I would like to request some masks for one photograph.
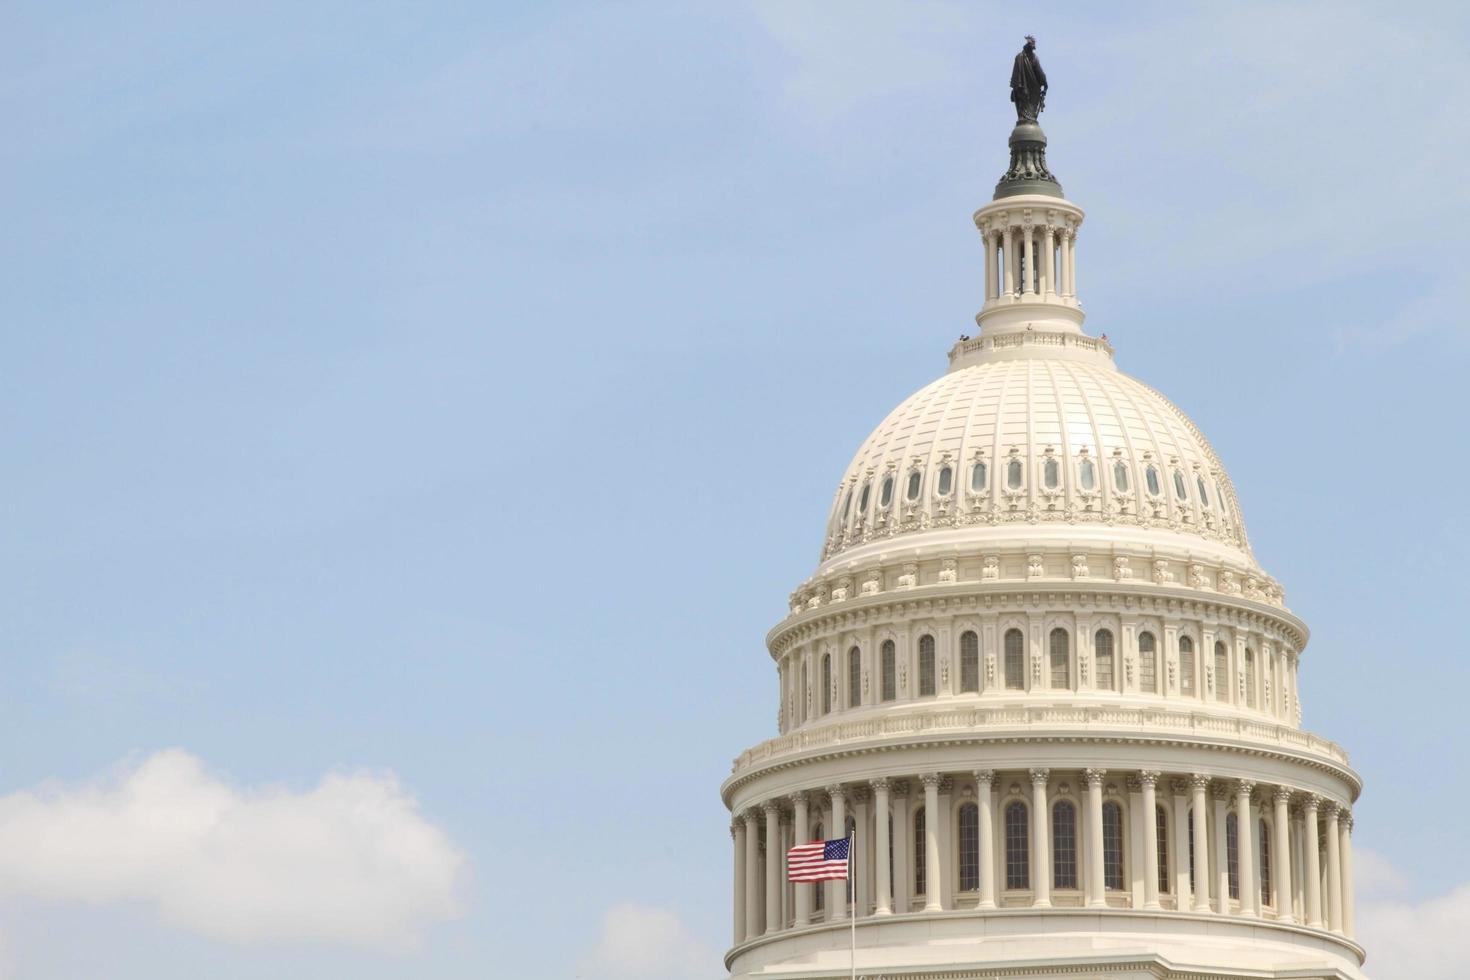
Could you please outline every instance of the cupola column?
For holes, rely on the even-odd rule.
[[[979,908],[994,908],[996,903],[995,889],[997,872],[995,860],[993,770],[979,770],[974,773],[978,800],[978,860],[980,891]]]
[[[1305,841],[1305,864],[1306,924],[1316,928],[1323,928],[1321,894],[1321,877],[1319,831],[1318,819],[1320,800],[1316,795],[1308,795],[1303,802]]]
[[[744,890],[745,908],[745,940],[753,940],[759,935],[761,926],[760,909],[761,894],[760,887],[759,840],[758,815],[757,810],[753,807],[746,810],[744,814],[745,840],[745,886]]]
[[[1176,910],[1187,911],[1190,907],[1192,890],[1190,876],[1191,853],[1189,849],[1190,825],[1188,792],[1190,786],[1185,779],[1176,778],[1171,780],[1173,815],[1171,826],[1175,873]]]
[[[793,809],[793,832],[795,844],[810,843],[809,811],[809,798],[806,792],[798,792],[791,795],[790,799]],[[813,886],[809,883],[794,883],[794,926],[801,927],[809,924]]]
[[[1330,930],[1339,934],[1343,931],[1342,908],[1342,874],[1339,817],[1341,810],[1340,804],[1328,802],[1325,807],[1326,821],[1325,831],[1327,856],[1327,925]]]
[[[1292,793],[1288,788],[1278,786],[1273,793],[1274,812],[1273,817],[1274,860],[1272,866],[1274,877],[1275,900],[1278,920],[1289,922],[1295,921],[1291,888],[1292,870],[1289,805]]]
[[[746,886],[745,857],[747,842],[745,824],[743,820],[732,820],[731,829],[734,854],[734,890],[733,943],[738,944],[746,940]]]
[[[1141,783],[1142,801],[1140,818],[1143,832],[1145,909],[1160,910],[1158,881],[1159,875],[1156,797],[1156,784],[1162,773],[1155,771],[1143,771],[1138,774]]]
[[[1341,835],[1340,850],[1340,858],[1342,869],[1342,926],[1344,935],[1352,939],[1355,934],[1355,885],[1353,876],[1351,834],[1353,819],[1351,813],[1344,811],[1340,824]]]
[[[943,909],[942,898],[943,869],[941,865],[939,843],[939,824],[941,817],[939,803],[939,785],[942,777],[937,773],[928,773],[920,777],[925,793],[925,817],[924,830],[925,864],[924,868],[926,889],[925,902],[925,911],[939,911]]]
[[[1040,269],[1042,274],[1040,291],[1044,298],[1054,298],[1060,290],[1058,284],[1053,281],[1055,277],[1055,229],[1050,225],[1046,225],[1041,240],[1041,256]]]
[[[1067,234],[1066,245],[1066,263],[1068,271],[1068,294],[1075,301],[1077,295],[1075,278],[1076,260],[1076,229],[1070,229]]]
[[[1001,257],[1001,263],[1003,270],[1003,289],[1006,297],[1013,297],[1016,291],[1014,278],[1016,273],[1015,244],[1015,229],[1007,223],[1003,235],[1003,253]]]
[[[996,243],[991,231],[985,230],[983,234],[986,260],[985,267],[985,299],[987,303],[995,299],[997,294],[996,285]]]
[[[1036,271],[1035,256],[1035,249],[1033,237],[1034,227],[1029,223],[1022,226],[1022,296],[1031,296],[1035,294]]]
[[[1252,818],[1251,797],[1254,790],[1254,783],[1243,780],[1236,785],[1237,848],[1237,876],[1240,892],[1240,902],[1239,911],[1241,915],[1252,915],[1258,913],[1259,889],[1256,879],[1256,866],[1254,858],[1255,824]]]
[[[1106,907],[1104,871],[1104,848],[1102,822],[1103,801],[1102,797],[1105,769],[1087,769],[1084,773],[1088,797],[1087,842],[1085,867],[1088,878],[1089,905],[1095,907]]]
[[[875,816],[875,878],[876,882],[875,915],[892,915],[892,888],[890,870],[891,860],[890,785],[886,777],[870,780],[874,794]]]
[[[832,823],[829,839],[836,839],[846,835],[846,796],[844,788],[840,785],[834,785],[827,788],[831,803]],[[828,889],[827,899],[828,921],[845,920],[847,913],[846,891],[849,886],[849,881],[829,881],[824,883]]]
[[[1230,892],[1227,835],[1227,803],[1229,795],[1228,788],[1222,783],[1215,783],[1212,788],[1213,813],[1212,818],[1215,829],[1215,855],[1214,868],[1216,872],[1217,912],[1222,915],[1228,915],[1230,911]]]
[[[1043,908],[1050,907],[1050,888],[1051,880],[1048,824],[1049,811],[1047,789],[1049,769],[1037,768],[1029,771],[1033,792],[1032,822],[1033,852],[1033,906]]]
[[[763,804],[766,834],[765,869],[765,934],[777,933],[781,926],[780,896],[781,892],[781,859],[780,804],[772,799]]]
[[[1207,828],[1207,790],[1210,782],[1209,777],[1201,774],[1193,774],[1190,778],[1192,793],[1193,852],[1195,869],[1194,912],[1210,912],[1210,869]]]

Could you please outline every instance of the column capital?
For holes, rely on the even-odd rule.
[[[1138,773],[1138,778],[1141,784],[1148,787],[1154,787],[1163,774],[1159,771],[1143,770]]]
[[[870,780],[869,784],[875,793],[888,794],[891,785],[888,777],[878,777]]]
[[[1189,790],[1190,784],[1188,779],[1176,777],[1169,780],[1169,786],[1172,792],[1176,795],[1185,795]]]
[[[900,797],[908,797],[910,790],[910,784],[908,780],[904,779],[894,779],[890,784],[893,795]]]
[[[1231,795],[1229,786],[1224,781],[1214,781],[1212,785],[1212,797],[1218,801],[1225,801],[1229,799]]]
[[[1034,786],[1041,786],[1045,785],[1049,778],[1050,770],[1046,768],[1033,768],[1029,770],[1030,780]]]
[[[973,775],[978,786],[983,786],[987,788],[993,784],[995,776],[994,770],[986,769],[974,771]]]
[[[1342,805],[1334,801],[1324,801],[1321,806],[1321,810],[1324,815],[1329,821],[1337,819],[1343,811]]]
[[[825,791],[834,804],[840,801],[845,802],[846,798],[846,790],[844,786],[840,784],[834,784],[825,788]]]
[[[768,818],[774,815],[779,817],[782,808],[779,800],[772,799],[765,802],[760,806]]]
[[[1235,793],[1238,798],[1248,802],[1255,789],[1255,782],[1243,779],[1237,781],[1235,785]]]
[[[1321,797],[1315,794],[1309,793],[1305,793],[1300,798],[1300,804],[1305,812],[1311,814],[1316,814],[1320,809],[1323,801]]]
[[[809,802],[809,794],[805,791],[797,791],[789,794],[788,799],[793,808],[804,808],[808,806]]]
[[[1190,785],[1193,790],[1200,791],[1208,790],[1211,782],[1210,776],[1196,773],[1192,774],[1188,777]]]
[[[1277,805],[1289,805],[1294,795],[1292,790],[1288,787],[1282,786],[1276,786],[1272,794],[1273,803]]]
[[[732,820],[729,829],[732,840],[737,839],[737,834],[739,830],[743,830],[744,826],[743,822],[738,820]]]
[[[869,788],[863,785],[858,785],[848,790],[848,797],[849,801],[856,805],[864,804],[870,799],[871,795]]]
[[[919,779],[926,791],[932,787],[937,790],[942,780],[941,774],[935,772],[920,774]]]
[[[745,809],[742,813],[742,817],[748,828],[759,820],[760,816],[760,811],[756,806],[752,806]]]
[[[1142,787],[1142,780],[1138,774],[1128,774],[1125,779],[1125,786],[1131,792],[1140,791]]]
[[[1084,770],[1083,775],[1085,781],[1089,788],[1100,788],[1108,770],[1099,768],[1089,768]]]
[[[1354,819],[1351,811],[1344,808],[1341,815],[1340,820],[1342,828],[1350,832],[1354,824]]]

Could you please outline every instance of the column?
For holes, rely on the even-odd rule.
[[[1351,830],[1354,822],[1351,813],[1345,810],[1340,821],[1340,858],[1342,870],[1342,919],[1344,935],[1351,939],[1355,934],[1355,884],[1353,876],[1352,863]]]
[[[745,857],[747,841],[744,821],[737,818],[732,821],[731,832],[734,848],[734,934],[733,943],[738,945],[746,940],[746,887]]]
[[[1049,225],[1044,228],[1043,234],[1039,236],[1041,248],[1041,260],[1039,264],[1041,275],[1039,291],[1043,297],[1054,295],[1058,290],[1057,285],[1053,280],[1055,276],[1055,229]]]
[[[1297,803],[1290,808],[1291,821],[1292,865],[1292,879],[1293,899],[1292,906],[1294,921],[1305,923],[1307,919],[1305,876],[1306,865],[1304,847],[1305,834],[1301,805]]]
[[[1212,791],[1213,803],[1213,825],[1215,829],[1215,860],[1217,896],[1216,901],[1216,910],[1223,915],[1229,914],[1230,908],[1227,837],[1227,805],[1228,789],[1222,784],[1215,784]]]
[[[939,806],[939,785],[941,777],[938,773],[928,773],[920,777],[925,792],[925,860],[926,882],[925,911],[942,911],[943,878],[940,857],[938,824],[941,817]]]
[[[1303,802],[1305,839],[1304,881],[1306,896],[1306,924],[1316,928],[1323,928],[1321,896],[1321,875],[1318,815],[1321,799],[1314,795],[1308,795]]]
[[[1085,865],[1088,878],[1089,905],[1095,907],[1106,907],[1104,873],[1102,815],[1103,804],[1102,795],[1106,769],[1088,769],[1083,772],[1088,794],[1087,845],[1085,856]]]
[[[1034,227],[1026,224],[1022,229],[1022,295],[1027,296],[1034,295],[1036,278],[1035,255],[1035,248],[1033,238]]]
[[[1189,871],[1191,856],[1189,848],[1189,785],[1187,780],[1176,778],[1171,780],[1170,787],[1173,795],[1172,848],[1175,871],[1175,908],[1180,911],[1190,910],[1192,890]]]
[[[1075,278],[1075,247],[1076,229],[1069,231],[1066,242],[1066,262],[1068,269],[1068,285],[1069,295],[1075,300],[1077,296]]]
[[[1033,906],[1043,908],[1050,907],[1050,887],[1051,883],[1049,837],[1049,811],[1047,793],[1048,769],[1036,768],[1029,771],[1033,792],[1032,819],[1033,854],[1032,869]]]
[[[987,303],[996,296],[996,249],[988,227],[982,233],[985,245],[985,299]]]
[[[765,933],[770,934],[777,932],[781,926],[780,894],[781,888],[780,807],[778,802],[771,800],[763,804],[766,834],[765,887]]]
[[[790,795],[794,815],[793,824],[794,839],[797,844],[810,843],[809,808],[808,795],[804,792],[797,792]],[[809,924],[812,901],[812,885],[808,883],[795,883],[794,888],[794,925],[798,928]]]
[[[892,890],[890,870],[890,785],[886,778],[871,779],[875,802],[875,876],[876,884],[875,915],[892,915]]]
[[[1194,912],[1210,912],[1210,863],[1208,857],[1208,841],[1206,812],[1209,777],[1201,774],[1194,774],[1190,777],[1193,813],[1193,857],[1195,869]]]
[[[993,783],[994,770],[979,770],[974,773],[977,789],[979,852],[979,877],[980,889],[979,908],[994,908],[996,904],[996,883],[997,875],[995,857],[994,812]]]
[[[1275,900],[1278,921],[1294,922],[1292,905],[1291,874],[1290,816],[1289,811],[1291,792],[1288,788],[1278,786],[1273,793],[1274,812],[1273,817],[1273,832],[1274,849],[1272,868],[1274,879]]]
[[[1343,932],[1342,905],[1342,874],[1339,817],[1342,808],[1337,804],[1330,802],[1325,805],[1326,825],[1324,829],[1326,838],[1327,860],[1327,897],[1328,927],[1331,931],[1339,933]]]
[[[1242,780],[1236,786],[1236,798],[1238,877],[1240,892],[1240,915],[1258,914],[1259,898],[1259,888],[1256,879],[1256,868],[1254,856],[1255,826],[1252,818],[1251,797],[1254,790],[1254,783]]]
[[[1135,819],[1143,812],[1142,797],[1142,783],[1137,774],[1128,775],[1126,782],[1128,793],[1128,812],[1136,817],[1125,822],[1128,840],[1124,844],[1125,882],[1131,908],[1142,909],[1145,904],[1144,886],[1145,866],[1143,820]]]
[[[1140,815],[1143,827],[1144,843],[1145,909],[1161,909],[1158,890],[1159,870],[1156,807],[1156,784],[1162,773],[1155,771],[1142,771],[1139,775],[1142,786],[1142,811]]]
[[[905,913],[911,910],[910,882],[912,865],[912,832],[910,821],[909,783],[905,779],[891,782],[891,792],[893,800],[893,839],[894,861],[893,887],[895,912]]]
[[[836,839],[846,834],[846,798],[844,788],[840,785],[834,785],[827,788],[831,801],[832,827],[827,833],[829,839]],[[827,913],[829,922],[845,919],[847,914],[846,891],[848,883],[844,881],[830,881],[823,884],[827,889]]]
[[[866,917],[872,902],[873,879],[871,874],[872,866],[872,854],[876,853],[867,840],[871,802],[871,795],[867,786],[860,786],[852,790],[855,829],[852,844],[854,851],[851,865],[855,878],[850,884],[852,895],[852,914],[856,917]]]
[[[1003,238],[1003,249],[1002,264],[1004,279],[1003,283],[1005,295],[1011,298],[1015,293],[1016,255],[1014,250],[1015,236],[1015,229],[1009,225],[1004,229]]]
[[[745,850],[745,885],[744,889],[745,907],[745,940],[754,940],[759,934],[761,925],[760,910],[760,885],[758,812],[753,806],[744,812],[744,821],[746,845]]]

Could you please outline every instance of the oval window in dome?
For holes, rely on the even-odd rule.
[[[865,482],[862,487],[859,498],[858,511],[860,515],[867,513],[870,496],[870,484]]]
[[[1053,458],[1048,458],[1045,462],[1043,467],[1044,481],[1046,488],[1051,489],[1057,489],[1060,481],[1060,471],[1059,462]]]
[[[1127,466],[1121,459],[1114,463],[1113,472],[1113,476],[1115,487],[1117,491],[1126,493],[1129,489],[1129,478]]]
[[[1014,459],[1009,462],[1007,469],[1007,480],[1008,486],[1012,489],[1020,489],[1023,485],[1023,472],[1022,463],[1018,460]]]
[[[978,461],[972,466],[970,485],[973,492],[982,492],[988,487],[988,468],[986,463],[982,461]]]
[[[1197,485],[1200,501],[1203,506],[1209,507],[1209,496],[1207,491],[1205,482],[1202,477],[1197,477]]]
[[[1146,469],[1146,485],[1149,493],[1154,496],[1160,495],[1161,489],[1158,471],[1153,465],[1149,465]]]
[[[852,500],[852,495],[853,491],[849,487],[845,495],[841,513],[841,519],[844,523],[849,516]]]
[[[890,506],[892,502],[893,496],[894,478],[890,475],[884,478],[881,488],[879,504],[880,508],[886,508]]]
[[[940,496],[945,496],[949,495],[952,489],[952,479],[953,475],[951,466],[946,465],[939,471],[937,483],[937,491]]]
[[[1173,479],[1176,496],[1179,500],[1183,500],[1187,499],[1187,492],[1185,482],[1181,472],[1176,469],[1173,473]]]
[[[1090,491],[1096,488],[1096,475],[1094,463],[1090,459],[1084,458],[1079,462],[1079,482],[1082,489]]]
[[[916,501],[919,496],[921,488],[921,474],[917,471],[910,473],[907,485],[906,496],[909,501]]]

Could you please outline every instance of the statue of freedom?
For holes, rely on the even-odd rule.
[[[1024,48],[1015,57],[1011,79],[1011,100],[1015,103],[1018,122],[1036,122],[1039,114],[1043,109],[1047,86],[1045,73],[1035,53],[1036,43],[1034,36],[1026,35]]]

